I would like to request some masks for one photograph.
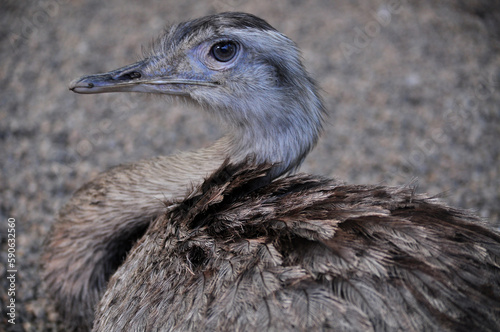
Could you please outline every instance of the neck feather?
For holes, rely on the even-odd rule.
[[[257,163],[270,163],[274,165],[270,175],[272,179],[297,169],[311,150],[315,145],[321,133],[325,111],[321,100],[314,90],[305,89],[294,95],[288,94],[280,99],[268,99],[264,101],[256,101],[251,105],[247,105],[251,108],[250,112],[244,109],[232,110],[230,112],[238,112],[245,115],[244,121],[239,122],[237,126],[233,127],[227,138],[227,150],[232,161],[241,161],[249,157],[254,157]],[[242,103],[241,107],[247,106]]]

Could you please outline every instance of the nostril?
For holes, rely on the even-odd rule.
[[[131,79],[136,79],[141,77],[141,73],[137,72],[132,72],[130,75]]]
[[[121,75],[116,79],[120,80],[129,80],[141,78],[141,76],[142,76],[140,72],[129,72],[131,73],[126,73]]]

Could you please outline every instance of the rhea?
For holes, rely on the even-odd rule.
[[[146,330],[151,331],[333,330],[360,331],[414,330],[498,330],[500,326],[500,236],[472,214],[445,206],[434,197],[415,193],[412,188],[345,184],[313,175],[292,175],[320,137],[325,111],[317,87],[304,68],[296,44],[260,18],[245,13],[222,13],[171,26],[142,61],[107,73],[85,76],[72,82],[69,89],[77,93],[144,92],[178,96],[197,105],[223,123],[227,135],[201,150],[119,166],[107,171],[77,191],[58,216],[44,251],[45,282],[63,318],[77,329],[100,331]]]

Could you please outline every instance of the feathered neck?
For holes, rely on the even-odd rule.
[[[269,95],[252,96],[254,98],[242,98],[242,100],[252,100],[250,104],[242,103],[232,106],[230,110],[216,111],[220,114],[236,113],[238,118],[225,121],[229,130],[227,136],[218,143],[219,151],[224,151],[231,162],[239,163],[250,158],[258,164],[273,164],[270,174],[271,178],[295,171],[315,145],[322,131],[325,111],[322,101],[313,82],[306,76],[302,75],[303,82],[297,82],[294,88],[278,91],[269,91]]]

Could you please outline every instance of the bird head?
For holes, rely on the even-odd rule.
[[[132,92],[143,92],[181,96],[193,101],[221,119],[230,129],[234,142],[228,152],[239,159],[252,155],[260,162],[269,162],[277,165],[275,175],[290,171],[297,167],[316,142],[322,127],[324,109],[315,85],[302,65],[300,53],[294,43],[263,20],[250,14],[238,13],[223,13],[197,19],[172,26],[154,45],[150,53],[141,61],[106,73],[85,76],[70,83],[70,90],[79,93]]]

